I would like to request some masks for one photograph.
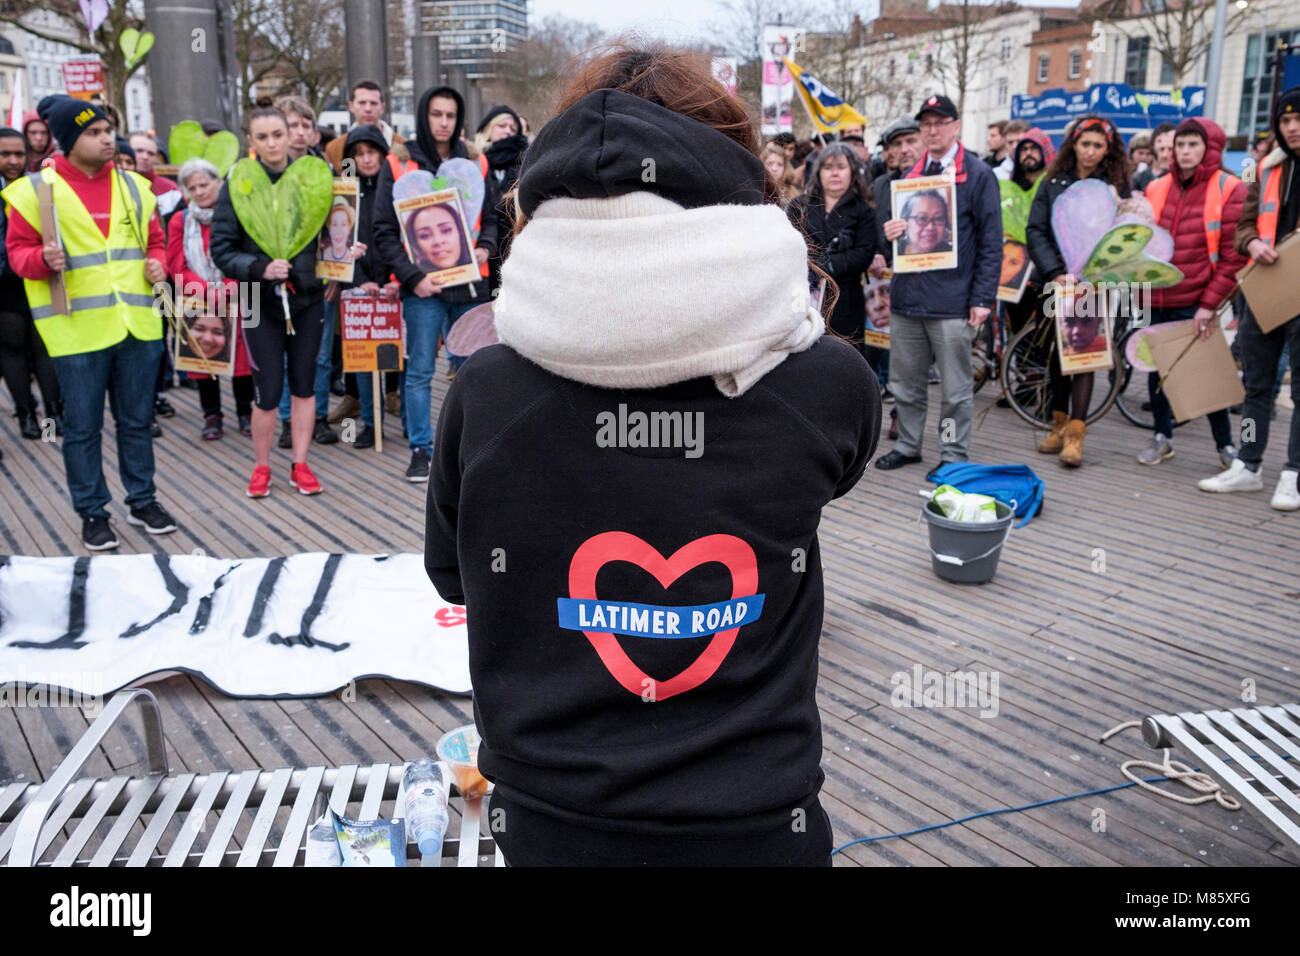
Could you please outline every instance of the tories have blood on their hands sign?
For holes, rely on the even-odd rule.
[[[345,372],[374,372],[382,370],[398,370],[402,368],[403,346],[403,332],[400,301],[372,296],[350,289],[340,295],[342,326],[342,357]]]
[[[88,100],[95,94],[103,94],[105,90],[102,64],[99,57],[74,57],[61,64],[66,94],[79,99]]]

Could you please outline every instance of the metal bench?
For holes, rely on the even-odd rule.
[[[167,763],[160,709],[151,691],[130,687],[115,695],[45,784],[15,782],[0,790],[0,862],[12,866],[292,866],[304,864],[306,831],[324,810],[325,801],[339,813],[362,820],[404,815],[403,764],[356,765],[171,775]],[[80,776],[82,767],[130,704],[137,704],[143,720],[149,772],[146,777],[115,776],[106,780]],[[459,835],[448,834],[440,857],[423,857],[408,839],[407,865],[435,866],[503,865],[493,840],[480,832],[482,798],[462,799],[453,787],[451,810],[461,812]],[[56,841],[73,820],[81,821],[56,848]],[[290,810],[285,826],[275,825],[280,810]],[[219,814],[215,825],[208,826],[211,813]],[[53,859],[44,858],[54,848]]]
[[[1153,749],[1181,747],[1200,763],[1200,769],[1216,778],[1261,816],[1275,832],[1294,846],[1300,847],[1300,786],[1300,704],[1255,708],[1239,708],[1147,717],[1142,723],[1143,739]]]

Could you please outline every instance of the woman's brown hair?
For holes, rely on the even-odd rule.
[[[1124,197],[1129,196],[1132,166],[1122,139],[1115,125],[1105,118],[1094,115],[1086,115],[1075,121],[1067,130],[1062,146],[1045,172],[1044,178],[1048,180],[1062,172],[1073,173],[1077,166],[1075,144],[1084,132],[1098,132],[1107,139],[1107,150],[1099,166],[1107,181]]]

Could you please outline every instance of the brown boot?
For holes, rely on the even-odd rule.
[[[1058,454],[1063,449],[1065,432],[1069,419],[1065,412],[1054,411],[1053,416],[1053,427],[1049,435],[1038,444],[1037,449],[1040,453],[1049,454]]]
[[[1083,446],[1086,429],[1085,421],[1073,419],[1068,422],[1065,432],[1064,447],[1060,453],[1059,458],[1062,464],[1071,467],[1079,467],[1082,463]]]

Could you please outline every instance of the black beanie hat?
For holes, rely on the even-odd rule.
[[[52,135],[65,155],[70,154],[74,143],[84,130],[97,120],[104,120],[112,125],[106,113],[97,105],[91,102],[74,98],[65,94],[56,94],[44,97],[37,106],[38,115],[49,127]]]
[[[603,88],[587,95],[543,127],[527,152],[518,186],[518,202],[525,215],[531,216],[542,202],[555,197],[606,198],[647,190],[689,209],[723,204],[762,205],[767,173],[759,158],[722,133],[698,121],[631,94]]]
[[[517,134],[523,131],[522,123],[517,113],[511,108],[505,105],[500,105],[490,109],[477,128],[475,133],[480,133],[489,128],[493,121],[498,117],[504,114],[510,115],[515,121]]]
[[[120,154],[124,154],[130,157],[133,163],[137,161],[135,152],[127,139],[119,135],[115,137],[115,155]]]
[[[1300,86],[1296,86],[1286,90],[1279,96],[1273,116],[1273,130],[1278,146],[1294,160],[1300,157],[1287,146],[1285,138],[1282,134],[1280,121],[1283,115],[1300,113]]]

